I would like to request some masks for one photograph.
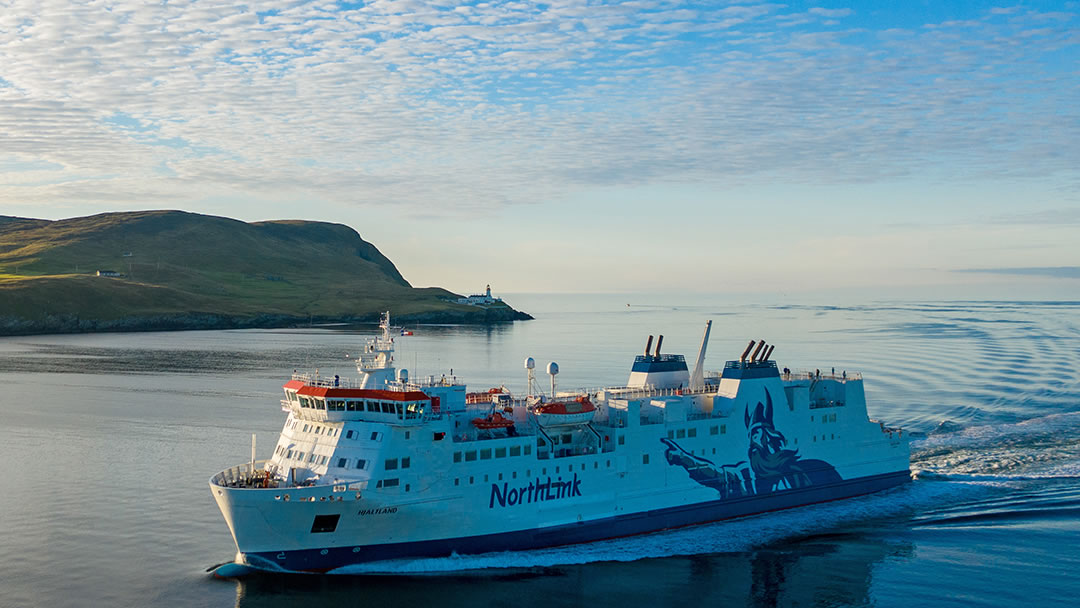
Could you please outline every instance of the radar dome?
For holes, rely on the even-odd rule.
[[[559,367],[557,363],[553,361],[547,365],[547,373],[553,376],[559,374]]]
[[[525,369],[529,369],[530,370],[535,368],[535,362],[533,358],[531,357],[527,357],[524,362],[524,365]]]

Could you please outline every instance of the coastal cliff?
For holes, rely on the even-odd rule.
[[[175,211],[148,211],[106,214],[55,221],[0,216],[0,335],[80,332],[277,327],[326,323],[377,321],[379,312],[391,309],[395,321],[406,323],[493,323],[532,318],[499,301],[482,307],[457,303],[458,295],[441,288],[412,288],[391,261],[352,229],[340,224],[291,220],[247,223],[233,219]]]

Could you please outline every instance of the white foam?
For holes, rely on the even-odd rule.
[[[918,476],[957,480],[965,479],[1006,480],[1072,477],[1080,473],[1080,411],[1046,416],[1015,423],[970,427],[954,433],[935,435],[912,443],[913,456],[912,469]]]

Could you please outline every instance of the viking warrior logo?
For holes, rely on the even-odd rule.
[[[797,450],[787,449],[787,441],[783,434],[775,428],[773,421],[773,403],[770,395],[766,389],[764,403],[758,402],[752,412],[748,406],[744,412],[744,421],[749,439],[748,460],[719,466],[709,460],[688,452],[671,439],[660,439],[667,447],[665,456],[669,464],[683,467],[694,481],[717,490],[722,500],[841,481],[841,477],[831,465],[822,460],[801,458]]]
[[[786,449],[787,439],[773,425],[773,403],[770,394],[765,390],[766,400],[764,404],[758,402],[752,414],[747,406],[744,417],[750,444],[748,454],[750,466],[754,475],[756,493],[761,494],[778,490],[800,488],[812,485],[829,483],[840,481],[840,477],[832,466],[822,460],[808,459],[801,459],[797,450]]]

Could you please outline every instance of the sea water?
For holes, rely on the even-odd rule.
[[[1080,302],[869,302],[851,306],[743,301],[653,294],[648,296],[519,295],[509,300],[537,320],[490,327],[420,326],[397,340],[397,364],[417,376],[454,374],[478,389],[504,384],[517,393],[525,388],[524,357],[560,363],[559,387],[597,387],[625,383],[633,356],[643,350],[647,336],[664,334],[664,352],[685,354],[692,365],[707,318],[714,321],[705,368],[719,369],[752,339],[769,341],[780,367],[863,372],[870,417],[912,431],[914,483],[882,494],[673,531],[555,549],[364,564],[333,575],[255,576],[239,581],[215,581],[205,570],[233,558],[236,550],[206,484],[217,471],[248,460],[252,432],[260,459],[272,450],[283,421],[279,387],[294,370],[351,376],[352,358],[374,327],[41,336],[0,338],[0,474],[0,606],[479,606],[686,606],[1072,606],[1080,580]]]

